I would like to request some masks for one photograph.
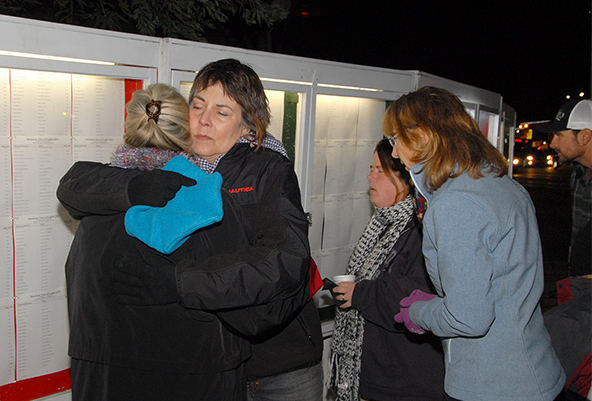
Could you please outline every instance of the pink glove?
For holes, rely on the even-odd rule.
[[[406,328],[411,332],[417,334],[423,334],[426,332],[414,324],[411,320],[409,316],[409,308],[403,308],[402,306],[399,313],[394,316],[395,321],[398,323],[404,323]]]
[[[400,303],[401,307],[408,308],[415,302],[420,301],[429,301],[437,297],[436,296],[436,295],[426,293],[421,290],[417,289],[415,289],[411,294],[411,295],[407,297],[402,299]]]
[[[411,305],[415,302],[420,301],[428,301],[433,299],[437,296],[430,294],[428,294],[418,289],[417,289],[412,292],[410,296],[402,299],[400,303],[401,307],[400,311],[394,318],[397,323],[404,323],[407,329],[411,332],[417,334],[423,334],[426,332],[414,324],[411,320],[409,316],[409,309]]]

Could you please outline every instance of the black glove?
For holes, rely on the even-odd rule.
[[[130,263],[129,261],[121,260],[115,262],[113,273],[113,289],[118,303],[124,305],[166,305],[178,302],[178,298],[176,282],[175,266],[171,263],[160,265],[150,265],[143,263]]]
[[[196,184],[195,180],[175,172],[156,169],[155,170],[147,171],[131,179],[128,185],[128,197],[132,205],[144,205],[156,207],[164,207],[169,200],[173,199],[182,186],[192,186]]]
[[[325,290],[329,290],[333,298],[336,305],[336,306],[340,306],[345,303],[348,301],[343,301],[338,299],[337,297],[338,295],[333,292],[333,289],[339,285],[335,283],[330,279],[328,278],[324,278],[323,281],[324,285],[322,289]]]

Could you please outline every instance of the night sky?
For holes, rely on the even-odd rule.
[[[434,1],[426,0],[294,0],[290,17],[276,28],[273,34],[273,52],[327,60],[403,70],[418,70],[492,91],[502,95],[506,103],[516,109],[519,122],[552,119],[560,105],[566,101],[566,95],[576,96],[583,91],[586,98],[590,98],[591,58],[591,41],[590,0],[564,0],[551,2],[515,0]]]

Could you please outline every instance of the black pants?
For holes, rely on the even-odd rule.
[[[76,359],[72,359],[71,373],[72,381],[72,401],[160,401],[164,400],[187,401],[203,400],[244,401],[246,397],[246,379],[243,366],[230,371],[208,373],[190,374],[163,372],[155,372],[103,364]]]
[[[568,390],[569,391],[560,393],[554,401],[583,401],[587,400],[586,398],[581,396],[578,394]],[[444,401],[461,401],[456,399],[449,396],[445,393],[444,396]]]

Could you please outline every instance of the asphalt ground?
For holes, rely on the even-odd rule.
[[[567,276],[567,264],[571,230],[571,197],[569,185],[569,180],[571,172],[571,167],[567,165],[554,169],[550,167],[544,168],[525,168],[517,171],[513,178],[525,187],[529,193],[535,206],[543,253],[545,281],[545,289],[541,299],[541,305],[543,312],[557,305],[557,293],[555,283]]]

